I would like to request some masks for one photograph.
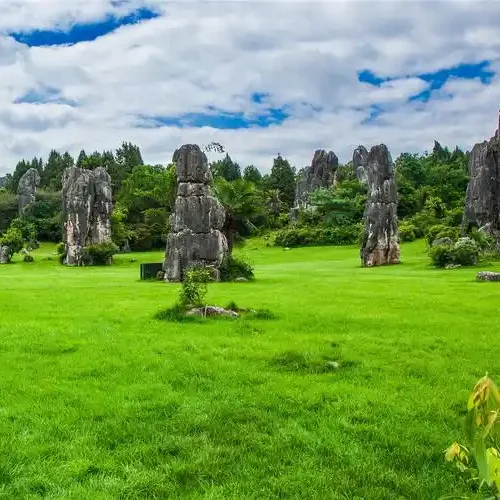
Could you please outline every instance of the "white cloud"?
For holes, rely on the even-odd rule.
[[[113,2],[109,0],[0,0],[0,173],[10,171],[21,156],[46,155],[51,148],[69,149],[73,152],[116,147],[125,139],[140,144],[146,161],[167,163],[176,147],[185,142],[209,143],[212,139],[225,144],[235,159],[243,164],[253,163],[267,170],[278,151],[300,167],[308,163],[317,147],[333,149],[343,161],[349,160],[354,146],[385,142],[395,156],[402,151],[422,151],[430,147],[435,137],[443,143],[470,148],[474,142],[492,135],[500,98],[500,80],[497,74],[487,86],[478,81],[452,79],[426,103],[406,101],[429,86],[417,75],[464,63],[474,63],[490,57],[493,67],[500,70],[500,12],[497,2],[444,2],[440,3],[416,2],[328,2],[192,1],[171,3],[162,0]],[[108,14],[125,15],[144,5],[163,11],[162,17],[136,25],[125,26],[102,38],[71,46],[28,48],[5,34],[13,30],[65,28],[74,23],[102,19]],[[252,117],[267,107],[285,107],[291,115],[284,123],[266,128],[223,130],[208,128],[137,128],[137,115],[170,116],[206,112],[209,107]],[[59,89],[61,98],[78,104],[77,108],[62,104],[14,104],[27,92],[43,88]],[[358,82],[357,71],[367,68],[383,77],[396,77],[378,87]],[[376,122],[367,122],[372,104],[384,111]],[[250,97],[253,92],[269,93],[262,104],[251,101]]]

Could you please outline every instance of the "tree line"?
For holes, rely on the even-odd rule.
[[[225,206],[227,215],[224,230],[231,247],[252,234],[273,234],[274,243],[282,246],[355,243],[359,235],[366,196],[365,187],[358,182],[351,162],[340,166],[337,172],[335,185],[310,194],[310,207],[300,211],[294,221],[290,221],[290,211],[293,206],[297,181],[302,173],[280,154],[274,158],[269,173],[264,175],[254,165],[240,166],[227,152],[221,159],[210,163],[213,180],[213,192]],[[59,242],[62,238],[61,189],[62,172],[71,165],[94,170],[98,166],[106,168],[111,178],[115,208],[112,219],[113,237],[118,247],[142,250],[164,247],[169,229],[169,217],[174,208],[177,183],[175,165],[148,165],[144,163],[139,146],[125,141],[118,149],[87,154],[82,150],[75,160],[68,152],[51,151],[46,160],[39,158],[19,160],[12,173],[4,177],[0,191],[0,233],[4,233],[17,215],[16,193],[19,180],[29,168],[35,168],[40,174],[41,182],[36,201],[26,218],[35,229],[39,240]],[[425,237],[431,227],[456,228],[460,226],[467,183],[468,153],[458,148],[451,150],[435,141],[432,151],[422,154],[402,153],[395,161],[398,190],[398,213],[402,240]]]

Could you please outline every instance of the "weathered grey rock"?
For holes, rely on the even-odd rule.
[[[500,273],[496,272],[484,271],[480,272],[478,272],[477,275],[476,279],[479,281],[500,281]]]
[[[35,202],[36,198],[36,192],[41,180],[38,172],[35,168],[30,168],[21,178],[19,182],[17,191],[19,202],[19,214],[22,215],[26,212],[25,211],[29,205]]]
[[[431,245],[432,247],[439,246],[447,245],[451,245],[453,244],[453,240],[452,239],[448,237],[443,237],[445,238],[438,238],[433,241]]]
[[[84,265],[82,250],[85,246],[103,243],[111,241],[111,230],[110,217],[113,209],[112,204],[111,181],[108,173],[102,168],[98,168],[93,171],[75,167],[68,167],[63,174],[63,211],[65,220],[64,227],[64,241],[66,245],[65,265]]]
[[[221,231],[225,221],[225,212],[218,200],[211,196],[209,184],[211,177],[206,156],[197,145],[184,145],[174,153],[173,160],[176,164],[178,183],[177,197],[175,203],[175,210],[171,217],[172,232],[167,237],[166,259],[164,264],[165,276],[166,281],[183,281],[186,272],[190,267],[199,266],[209,267],[213,269],[213,278],[218,281],[220,277],[219,269],[228,253],[228,246],[226,238]]]
[[[364,158],[362,146],[355,151],[353,160],[357,165],[357,169],[362,169],[357,177],[367,184],[368,191],[364,215],[365,226],[360,253],[363,266],[369,267],[388,264],[398,264],[400,253],[397,218],[397,191],[392,158],[386,146],[382,144],[372,147],[366,159],[361,162],[360,158]]]
[[[320,188],[326,188],[332,185],[339,163],[337,156],[331,151],[327,153],[325,150],[316,150],[313,157],[311,165],[303,169],[300,177],[297,183],[294,206],[291,213],[292,219],[296,217],[298,210],[302,209],[308,206],[309,202],[309,194]]]
[[[368,183],[367,182],[366,173],[366,167],[368,159],[369,154],[367,150],[364,146],[360,145],[354,150],[353,157],[353,165],[358,181],[364,184]]]
[[[243,277],[239,277],[235,279],[235,282],[248,282],[249,280],[247,278]]]
[[[460,264],[447,264],[445,267],[446,270],[451,270],[460,268],[463,266]]]
[[[9,247],[5,246],[0,246],[0,264],[7,264],[10,262],[11,258]]]
[[[172,231],[178,232],[189,229],[196,233],[207,233],[214,229],[222,229],[225,219],[225,212],[221,204],[216,199],[211,196],[188,196],[184,197],[178,195],[175,202],[175,210],[172,219]]]
[[[111,178],[107,171],[101,167],[97,167],[93,172],[92,180],[93,190],[93,202],[90,220],[90,229],[87,244],[99,244],[108,242],[112,240],[111,229],[111,216],[113,209]]]
[[[194,308],[186,312],[186,316],[190,316],[211,317],[218,316],[234,318],[238,318],[239,314],[237,312],[220,307],[216,306],[206,306],[199,308]]]
[[[488,232],[500,242],[500,135],[498,131],[490,140],[475,145],[471,151],[468,165],[470,180],[467,188],[464,215],[464,226],[466,230],[472,227],[478,227]]]

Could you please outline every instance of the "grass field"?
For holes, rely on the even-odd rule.
[[[15,262],[0,269],[0,498],[106,499],[111,498],[268,499],[272,498],[353,499],[431,498],[467,492],[465,483],[443,460],[443,451],[453,440],[462,438],[459,421],[471,388],[486,371],[500,382],[499,304],[500,284],[474,282],[476,268],[445,271],[430,269],[423,242],[403,246],[401,266],[360,269],[357,248],[314,248],[289,250],[264,248],[250,240],[243,252],[255,262],[257,280],[253,283],[215,284],[209,286],[209,302],[223,305],[232,300],[242,306],[273,309],[278,320],[209,321],[203,324],[161,322],[154,319],[155,312],[174,304],[178,285],[139,281],[139,261],[161,261],[161,252],[118,256],[116,265],[106,268],[63,268],[54,260],[44,261],[55,249],[46,245],[36,252],[34,264]],[[339,362],[340,368],[329,372],[328,360]]]

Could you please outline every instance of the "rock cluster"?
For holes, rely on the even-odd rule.
[[[111,180],[109,175],[105,169],[100,167],[92,171],[75,167],[68,167],[63,174],[63,211],[65,219],[64,228],[64,240],[66,247],[66,255],[64,263],[68,265],[83,265],[83,250],[85,246],[111,242],[111,223],[110,219],[113,208],[112,199]]]
[[[21,178],[19,182],[17,191],[18,195],[19,211],[19,215],[23,215],[27,207],[31,204],[35,202],[36,198],[36,192],[41,180],[38,172],[35,168],[30,168]]]
[[[296,216],[299,210],[307,207],[309,200],[309,194],[320,188],[326,188],[332,185],[339,163],[337,156],[331,151],[327,153],[325,150],[316,150],[313,157],[311,165],[303,169],[301,176],[297,182],[294,206],[292,210],[292,217]]]
[[[397,191],[392,158],[386,146],[382,144],[372,147],[369,153],[362,145],[355,150],[353,157],[353,164],[356,170],[357,176],[360,181],[367,185],[367,200],[364,215],[364,230],[360,254],[363,266],[369,267],[374,266],[399,263],[399,256],[400,252],[397,217]]]
[[[475,145],[471,151],[468,165],[470,180],[467,188],[464,215],[464,226],[466,230],[472,227],[482,228],[500,241],[500,130],[489,140]]]
[[[9,247],[0,245],[0,264],[8,264],[10,261],[10,251]]]
[[[173,161],[176,165],[178,187],[174,213],[171,217],[171,231],[167,239],[166,259],[164,265],[165,277],[166,281],[182,281],[186,272],[190,267],[199,266],[211,267],[213,271],[213,278],[218,281],[220,277],[219,269],[228,254],[228,244],[224,235],[221,231],[225,221],[225,212],[223,206],[211,194],[209,185],[211,177],[206,156],[197,145],[187,144],[176,150],[173,156]]]
[[[231,310],[216,306],[203,306],[205,307],[191,309],[185,314],[188,316],[194,316],[209,317],[220,316],[234,318],[238,318],[240,315],[236,312]]]
[[[477,280],[480,281],[500,281],[500,273],[496,272],[484,271],[477,273]]]

